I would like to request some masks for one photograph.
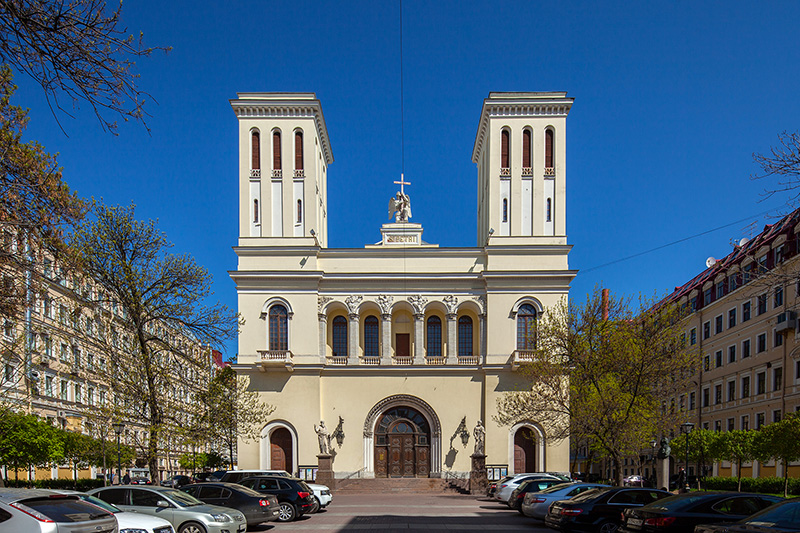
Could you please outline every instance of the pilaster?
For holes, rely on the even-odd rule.
[[[348,338],[348,365],[358,365],[359,331],[359,313],[351,313],[347,316],[349,317]]]
[[[326,363],[326,345],[327,323],[327,315],[323,313],[319,313],[318,316],[319,354],[321,363],[324,364]]]
[[[391,365],[391,323],[392,315],[388,313],[385,313],[381,315],[381,365]]]
[[[446,363],[450,364],[455,362],[458,354],[457,347],[457,313],[449,313],[446,315],[447,333],[447,342]]]
[[[423,365],[425,362],[424,329],[424,314],[420,313],[414,313],[414,365]]]

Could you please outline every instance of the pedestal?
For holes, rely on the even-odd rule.
[[[316,483],[328,486],[331,490],[335,489],[336,481],[334,476],[334,472],[332,468],[332,455],[328,454],[317,454],[318,462],[318,468],[315,483]]]
[[[488,477],[485,462],[485,455],[476,453],[471,455],[472,461],[472,466],[470,474],[470,483],[469,481],[470,494],[478,496],[486,496],[488,492]]]
[[[655,488],[659,489],[664,488],[669,489],[669,479],[670,475],[669,468],[669,458],[665,459],[657,459],[656,476],[657,480],[657,484]]]

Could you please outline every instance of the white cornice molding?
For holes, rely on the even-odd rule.
[[[566,92],[538,93],[490,93],[490,97],[484,100],[472,155],[472,161],[477,164],[478,160],[478,154],[482,151],[488,129],[489,119],[499,117],[549,117],[566,118],[575,99],[566,97]]]
[[[321,141],[323,151],[327,166],[334,162],[326,125],[320,101],[316,97],[315,93],[237,93],[238,99],[229,100],[231,106],[238,119],[252,119],[267,118],[271,119],[292,118],[310,118],[314,119],[318,135]]]

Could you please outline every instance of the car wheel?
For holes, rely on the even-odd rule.
[[[188,522],[180,526],[178,533],[206,533],[206,529],[200,524],[196,522]]]
[[[295,507],[291,503],[283,502],[285,503],[280,503],[278,520],[281,522],[288,522],[292,521],[296,518],[297,514]]]
[[[314,500],[312,506],[308,512],[309,514],[313,514],[318,512],[320,510],[321,506],[320,502],[319,501],[315,495]]]
[[[615,533],[619,530],[619,525],[615,523],[611,522],[605,522],[599,526],[599,530],[598,528],[599,533]]]

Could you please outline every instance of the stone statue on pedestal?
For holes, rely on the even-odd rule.
[[[478,420],[473,432],[475,440],[474,450],[474,454],[485,455],[485,429],[483,425],[481,420]]]
[[[395,218],[396,222],[408,222],[408,219],[411,218],[410,201],[410,197],[403,192],[398,191],[395,197],[391,198],[389,202],[389,212],[388,214],[390,218],[396,211],[397,215]]]
[[[330,455],[330,437],[329,432],[325,425],[324,421],[321,420],[319,426],[315,425],[314,428],[316,433],[317,433],[320,452],[321,455]]]

